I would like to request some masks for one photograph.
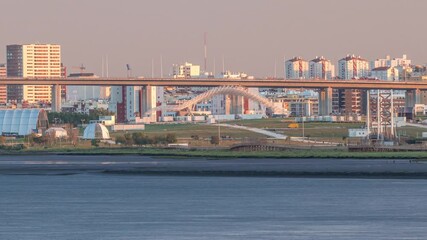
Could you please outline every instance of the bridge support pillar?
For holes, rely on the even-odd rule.
[[[319,94],[319,115],[322,116],[327,116],[331,114],[332,112],[332,88],[328,87],[330,88],[324,88],[320,89]]]
[[[141,86],[140,94],[139,109],[141,114],[145,113],[151,109],[156,108],[156,87],[152,87],[151,85]],[[148,116],[146,117],[150,117],[152,121],[156,121],[156,112],[154,111]]]
[[[61,85],[57,84],[53,85],[52,84],[51,93],[51,111],[54,112],[61,112]]]
[[[412,90],[407,90],[405,96],[405,107],[409,109],[412,109],[415,105],[416,104],[421,104],[421,91],[418,89],[414,89]]]

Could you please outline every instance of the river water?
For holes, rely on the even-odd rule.
[[[72,172],[64,170],[40,171],[47,168],[41,159],[34,162],[18,158],[17,162],[0,158],[0,192],[0,240],[91,239],[218,239],[414,239],[426,239],[427,227],[427,180],[423,178],[411,179],[395,177],[380,178],[306,177],[248,176],[244,175],[208,176],[189,174],[145,174],[138,172],[107,173],[103,171],[85,171],[81,165],[73,169],[78,171]],[[56,158],[54,165],[67,165]],[[100,160],[94,156],[93,161]]]

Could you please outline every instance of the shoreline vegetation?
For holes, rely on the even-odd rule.
[[[147,125],[145,131],[111,132],[111,140],[105,141],[79,139],[84,128],[78,128],[70,132],[68,138],[58,139],[48,135],[41,136],[31,135],[24,138],[0,137],[0,155],[118,155],[125,155],[182,158],[233,159],[243,158],[266,159],[316,159],[408,159],[427,160],[427,145],[406,143],[408,139],[414,142],[424,129],[409,127],[401,128],[402,134],[399,145],[392,148],[384,147],[365,147],[360,141],[348,138],[348,129],[361,128],[363,123],[329,123],[307,122],[304,129],[292,119],[271,118],[271,119],[228,121],[226,124],[261,129],[288,136],[286,139],[273,139],[257,133],[237,128],[221,127],[204,124],[153,124]],[[63,117],[61,121],[78,123],[78,114],[73,120]],[[291,124],[297,124],[297,128],[290,127]],[[298,140],[292,141],[292,137]]]
[[[298,149],[278,151],[260,151],[252,152],[234,151],[223,149],[187,149],[165,148],[51,148],[47,149],[28,149],[16,151],[14,150],[0,150],[0,155],[87,155],[138,155],[143,156],[189,158],[198,157],[214,159],[237,158],[270,158],[274,159],[295,158],[323,158],[336,159],[340,158],[351,159],[408,159],[427,160],[427,151],[405,152],[353,152],[343,149],[332,149],[326,150],[314,149],[296,150]]]

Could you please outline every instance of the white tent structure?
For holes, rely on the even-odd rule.
[[[46,135],[52,136],[56,138],[67,138],[68,136],[67,131],[65,129],[58,127],[52,127],[45,131]]]
[[[0,135],[13,136],[23,136],[28,135],[33,133],[40,134],[48,127],[48,120],[47,113],[42,109],[9,109],[5,110],[0,110]]]
[[[83,139],[97,139],[101,140],[110,139],[110,137],[108,129],[103,125],[99,123],[91,123],[85,128],[83,136]]]

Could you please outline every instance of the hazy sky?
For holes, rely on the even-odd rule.
[[[203,33],[208,32],[208,70],[212,71],[215,59],[217,72],[222,70],[222,56],[224,56],[226,68],[233,71],[243,71],[256,76],[273,76],[275,63],[277,60],[277,76],[283,76],[283,57],[301,56],[308,60],[322,55],[336,62],[340,58],[352,53],[371,60],[389,54],[396,57],[406,53],[416,64],[427,64],[427,37],[426,26],[427,0],[291,0],[111,0],[3,0],[1,4],[0,23],[0,62],[5,62],[5,49],[7,44],[42,43],[59,43],[62,47],[62,60],[71,72],[73,66],[85,65],[88,71],[101,75],[102,56],[109,55],[110,76],[125,76],[127,62],[132,66],[134,75],[150,76],[152,59],[154,59],[156,76],[160,76],[160,57],[162,55],[164,74],[170,73],[172,64],[187,61],[203,65]]]

